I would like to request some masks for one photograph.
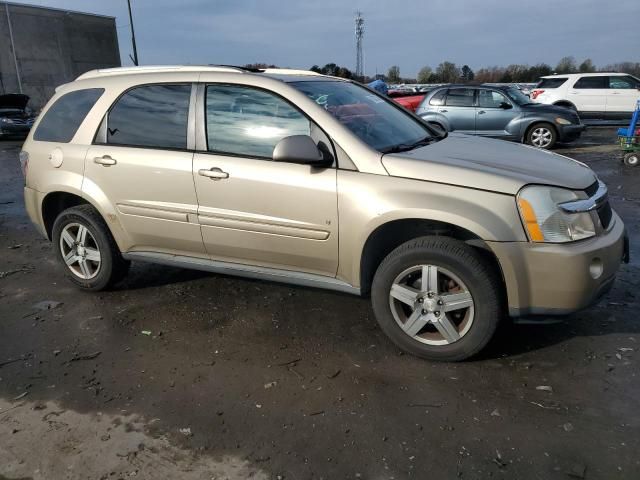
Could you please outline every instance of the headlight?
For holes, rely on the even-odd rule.
[[[590,213],[566,213],[558,205],[562,203],[574,201],[579,199],[578,195],[570,190],[555,187],[539,186],[529,186],[522,189],[518,195],[517,201],[520,214],[529,238],[532,242],[540,242],[559,243],[575,241],[595,236],[595,226]]]
[[[2,117],[1,119],[0,117],[0,122],[3,123],[11,124],[14,123],[12,119],[6,117]]]
[[[571,121],[561,117],[557,117],[555,120],[555,122],[561,125],[569,125],[573,123]]]

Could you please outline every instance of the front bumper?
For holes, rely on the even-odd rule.
[[[582,124],[564,125],[560,125],[556,124],[558,132],[559,141],[564,142],[572,141],[577,139],[586,129],[586,125]]]
[[[0,137],[7,136],[15,136],[26,137],[28,134],[32,126],[32,123],[28,124],[16,124],[0,123]]]
[[[604,233],[594,238],[569,244],[552,244],[525,242],[487,242],[499,260],[507,288],[509,314],[514,317],[534,315],[565,315],[586,308],[595,302],[611,288],[621,262],[628,259],[628,242],[623,221],[614,213],[609,229]]]

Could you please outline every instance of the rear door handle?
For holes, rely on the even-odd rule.
[[[481,110],[477,112],[479,113],[477,114],[483,114],[487,113],[483,110]]]
[[[108,155],[103,155],[105,156],[94,158],[94,163],[102,165],[106,167],[112,166],[117,164],[117,161]]]
[[[222,171],[219,167],[215,167],[210,169],[201,169],[198,171],[199,175],[210,178],[210,179],[217,180],[225,179],[229,178],[229,173]]]
[[[449,110],[443,109],[441,109],[440,111],[441,113],[445,113]]]

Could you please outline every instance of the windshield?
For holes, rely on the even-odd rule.
[[[390,101],[363,87],[349,82],[337,81],[304,81],[302,82],[292,82],[291,85],[305,94],[330,113],[363,141],[373,148],[384,153],[411,149],[426,143],[430,140],[436,140],[435,134],[423,124],[395,106]]]
[[[506,89],[505,92],[509,98],[519,105],[526,105],[532,103],[529,97],[521,92],[519,89],[513,87]]]

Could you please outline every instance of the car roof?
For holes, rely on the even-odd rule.
[[[616,72],[598,72],[596,73],[584,73],[562,74],[550,75],[541,77],[542,79],[563,78],[588,77],[589,76],[595,77],[600,76],[625,76],[628,74]]]
[[[306,70],[271,68],[261,69],[224,65],[157,65],[153,66],[142,66],[109,68],[92,70],[82,74],[75,80],[81,80],[96,79],[110,77],[132,76],[145,74],[182,73],[238,73],[250,75],[254,75],[267,76],[282,81],[286,82],[306,80],[318,80],[323,79],[344,80],[336,77],[332,77],[320,74],[316,72]]]

